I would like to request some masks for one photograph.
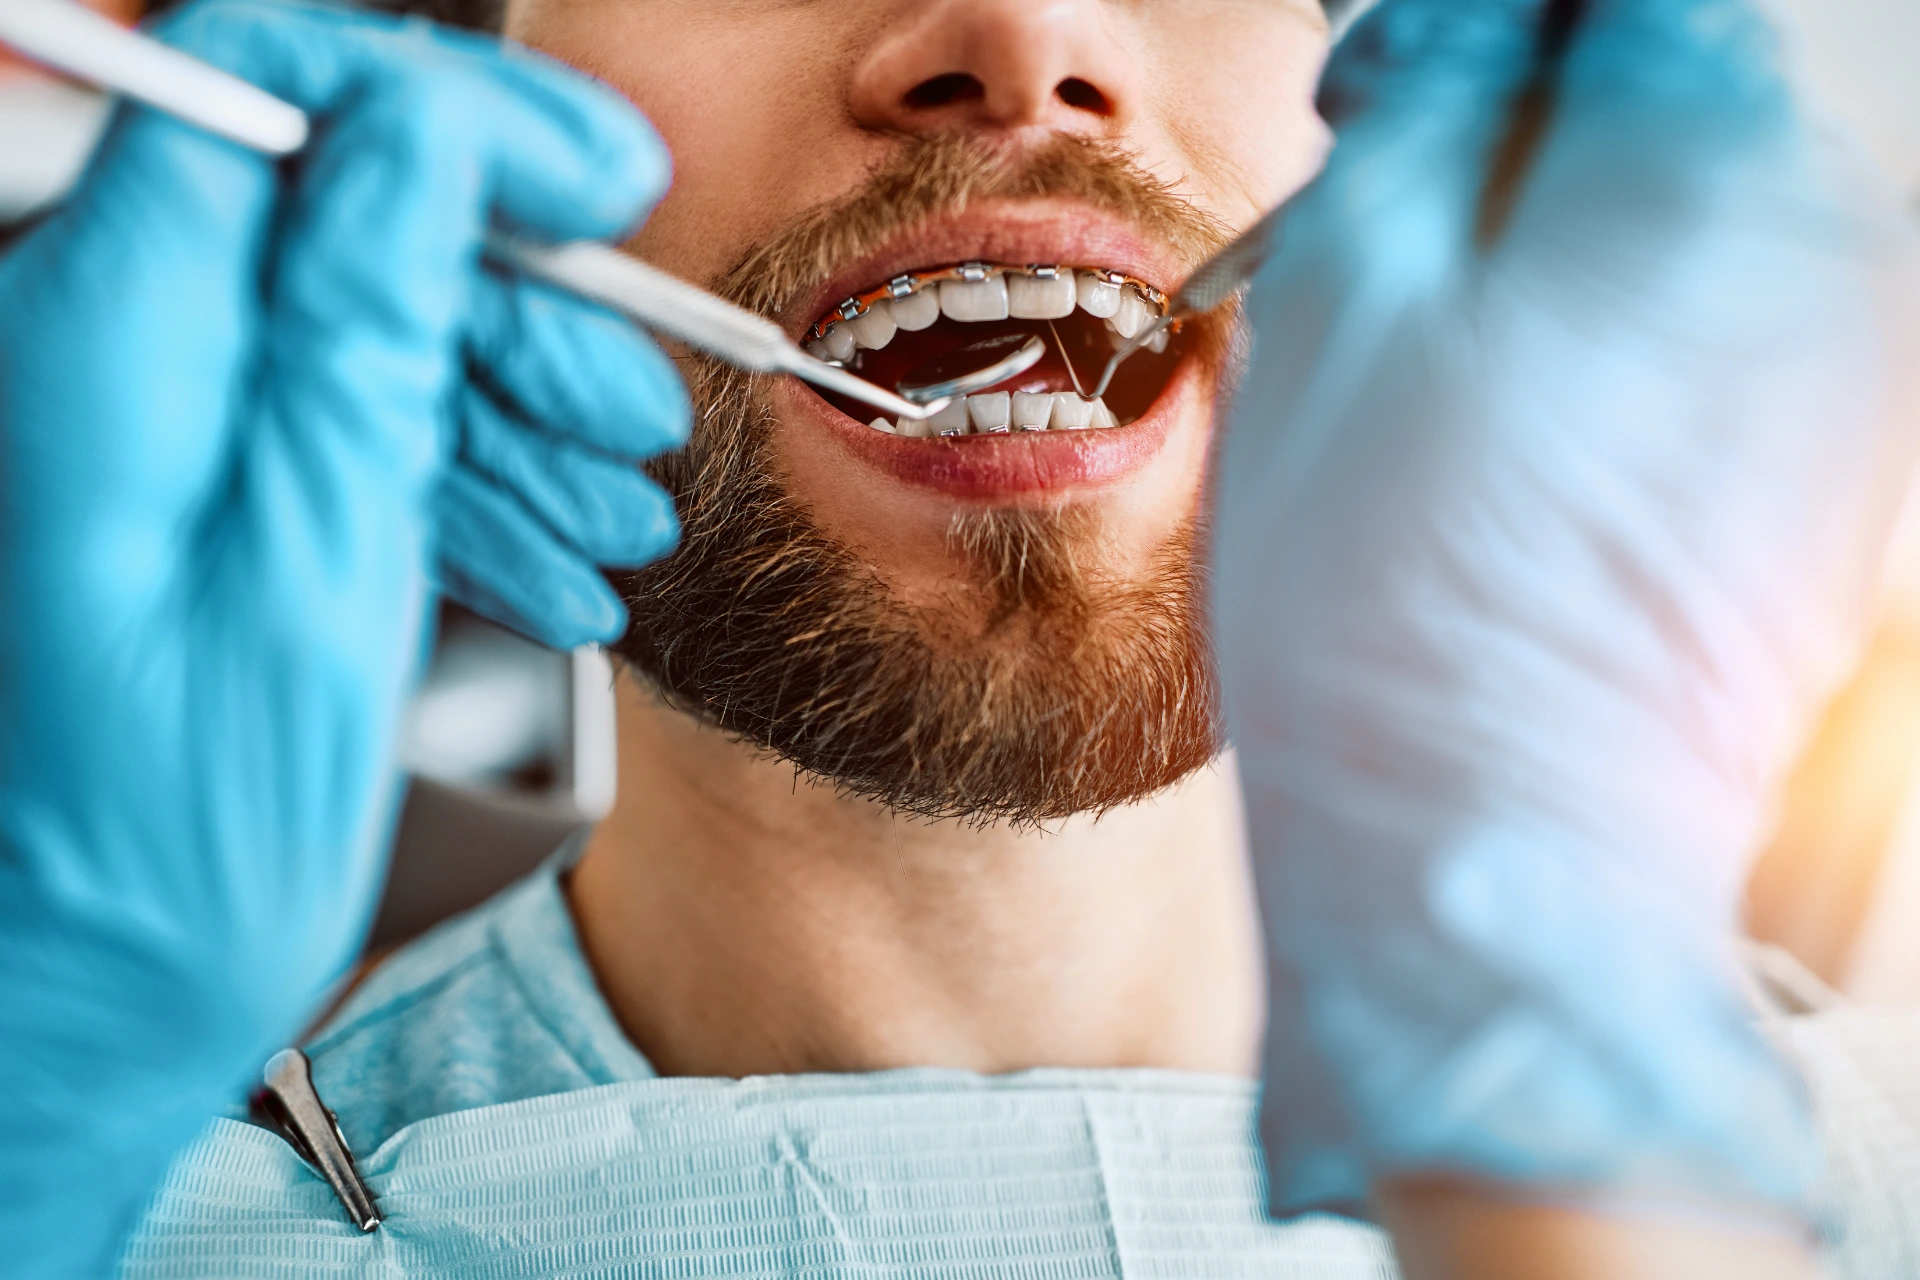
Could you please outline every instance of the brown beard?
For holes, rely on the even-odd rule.
[[[754,380],[702,357],[685,360],[697,421],[688,449],[649,468],[678,502],[683,544],[661,563],[609,576],[628,602],[633,624],[616,649],[668,702],[842,790],[911,815],[1029,824],[1136,802],[1176,782],[1217,755],[1221,739],[1217,691],[1195,555],[1197,516],[1167,539],[1146,574],[1127,581],[1104,571],[1102,518],[1088,507],[990,509],[955,517],[948,548],[970,571],[971,597],[941,608],[903,604],[870,567],[824,533],[779,483],[771,444],[776,424]],[[777,317],[800,289],[923,218],[987,197],[1065,195],[1121,214],[1197,261],[1222,240],[1222,230],[1115,152],[1071,138],[1013,160],[974,141],[938,138],[915,143],[848,200],[809,216],[731,270],[717,291]],[[1225,338],[1215,331],[1198,342],[1196,358],[1217,363]]]

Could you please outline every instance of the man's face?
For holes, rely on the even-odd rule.
[[[1192,561],[1225,325],[1192,324],[1162,353],[1142,351],[1099,405],[1074,393],[1097,379],[1116,331],[1138,324],[1205,254],[1301,186],[1319,166],[1327,136],[1311,104],[1328,37],[1318,0],[512,0],[506,31],[621,88],[663,133],[675,160],[674,187],[631,246],[644,258],[760,309],[887,387],[984,337],[1028,333],[1048,344],[1043,363],[933,424],[947,435],[910,434],[793,380],[747,381],[699,359],[684,362],[701,413],[692,449],[662,470],[681,503],[686,542],[667,564],[620,579],[634,603],[635,629],[622,647],[672,700],[850,790],[916,813],[1040,819],[1139,799],[1206,761],[1218,746],[1213,688]],[[867,311],[827,330],[848,298]]]

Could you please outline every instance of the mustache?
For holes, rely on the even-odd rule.
[[[801,292],[935,218],[958,215],[977,202],[1051,198],[1070,200],[1129,222],[1146,236],[1169,245],[1188,265],[1197,265],[1232,239],[1232,230],[1141,166],[1129,151],[1105,140],[1060,135],[1037,147],[1015,149],[963,134],[911,137],[852,191],[801,214],[787,228],[746,253],[712,285],[713,292],[759,314],[780,320]]]

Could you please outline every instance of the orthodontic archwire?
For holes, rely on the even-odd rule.
[[[68,0],[0,0],[0,43],[80,81],[112,91],[262,153],[282,157],[303,149],[311,133],[306,113],[250,83]],[[495,234],[487,239],[488,256],[609,306],[648,327],[752,373],[786,373],[904,418],[924,420],[947,406],[945,400],[919,405],[804,351],[776,324],[599,242],[541,245]]]
[[[1047,323],[1051,334],[1074,387],[1075,394],[1084,399],[1092,399],[1086,395],[1069,352],[1061,339],[1054,321],[1048,318]]]
[[[930,271],[903,273],[890,279],[884,284],[860,294],[849,296],[814,324],[803,337],[802,342],[822,341],[828,328],[841,321],[856,319],[880,302],[901,300],[944,282],[979,283],[998,276],[1021,275],[1041,279],[1056,279],[1059,272],[1073,269],[1051,264],[1031,264],[1023,268],[972,261]],[[1141,280],[1117,271],[1098,271],[1103,282],[1118,287],[1130,287],[1158,310],[1165,311],[1168,301],[1166,294]]]

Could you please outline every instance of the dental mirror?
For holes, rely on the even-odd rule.
[[[986,389],[1029,370],[1042,359],[1047,345],[1037,336],[1011,333],[987,338],[956,349],[916,367],[896,385],[899,395],[916,404],[926,404],[940,399],[958,397]]]

